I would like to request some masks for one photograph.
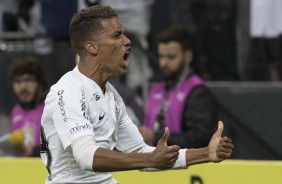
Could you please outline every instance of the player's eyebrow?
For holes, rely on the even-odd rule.
[[[113,32],[112,35],[117,35],[124,34],[124,30],[117,30]]]

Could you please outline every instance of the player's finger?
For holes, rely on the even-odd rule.
[[[178,152],[180,149],[181,148],[177,145],[173,145],[168,147],[169,151],[174,152]]]
[[[169,137],[170,137],[170,131],[166,126],[165,131],[163,137],[160,139],[158,143],[161,144],[165,144],[163,145],[167,146],[167,142]]]
[[[227,148],[234,149],[234,145],[230,143],[223,142],[219,144],[218,147],[222,147]]]
[[[231,157],[232,152],[224,153],[226,152],[218,152],[217,155],[217,157],[222,159],[226,159]]]
[[[232,153],[232,149],[231,148],[222,147],[218,148],[218,150],[219,152]]]
[[[222,121],[219,121],[218,124],[218,128],[214,135],[218,137],[221,137],[222,133],[224,129],[224,125]]]
[[[227,137],[224,137],[220,139],[220,143],[223,142],[232,143],[232,139],[231,139]]]

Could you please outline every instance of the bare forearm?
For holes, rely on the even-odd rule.
[[[151,161],[150,160],[151,154],[149,153],[124,153],[116,151],[109,150],[101,148],[99,148],[95,151],[92,167],[93,165],[93,170],[97,172],[103,172],[118,171],[131,170],[140,169],[148,167],[153,167],[155,166],[153,162]]]
[[[186,162],[187,166],[189,166],[202,163],[210,162],[209,156],[208,147],[203,147],[205,148],[193,149],[187,149],[186,154]]]

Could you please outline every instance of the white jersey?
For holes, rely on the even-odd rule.
[[[92,172],[82,170],[72,154],[71,142],[82,136],[89,135],[94,136],[97,146],[111,150],[115,147],[122,152],[134,152],[146,146],[141,135],[136,127],[129,118],[126,112],[125,106],[120,96],[110,83],[106,83],[106,90],[104,94],[99,86],[92,80],[80,73],[77,67],[74,70],[69,72],[62,77],[56,84],[52,86],[48,95],[45,101],[45,107],[42,118],[41,143],[42,148],[41,153],[42,159],[48,170],[49,174],[45,184],[77,183],[98,184],[112,184],[117,183],[112,177],[112,173],[106,172]]]

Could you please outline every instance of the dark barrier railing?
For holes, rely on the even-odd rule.
[[[228,136],[232,137],[236,148],[234,151],[233,158],[246,159],[271,159],[278,160],[282,159],[282,124],[282,117],[281,113],[282,107],[282,82],[210,82],[209,84],[212,88],[217,98],[220,105],[220,119],[224,121],[226,129],[225,132]]]

